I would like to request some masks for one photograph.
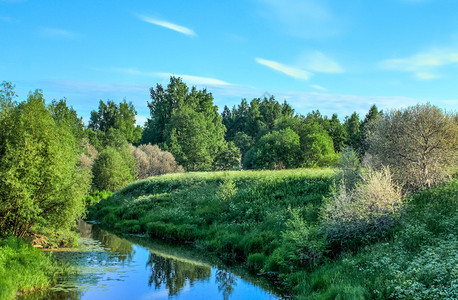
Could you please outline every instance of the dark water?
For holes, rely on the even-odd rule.
[[[82,222],[79,227],[81,232],[83,248],[76,251],[59,251],[52,254],[57,258],[69,263],[77,272],[64,281],[49,289],[24,296],[19,299],[208,299],[279,299],[276,295],[263,288],[249,280],[245,275],[244,280],[219,263],[213,261],[203,254],[185,247],[172,246],[139,238],[124,239],[101,229],[97,226]]]

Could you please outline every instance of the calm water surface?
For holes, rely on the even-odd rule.
[[[80,227],[82,238],[83,248],[76,251],[61,251],[52,253],[57,258],[63,260],[76,267],[79,271],[64,282],[60,282],[53,288],[21,297],[21,299],[194,299],[278,299],[278,297],[265,289],[268,285],[263,284],[263,288],[247,279],[243,279],[230,271],[219,263],[209,263],[209,259],[203,254],[185,247],[172,246],[139,238],[134,238],[127,240],[101,229],[97,226],[81,222]]]

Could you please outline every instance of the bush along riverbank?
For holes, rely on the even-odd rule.
[[[12,299],[18,294],[30,292],[48,287],[56,282],[58,276],[66,272],[66,268],[53,259],[52,256],[46,254],[38,249],[31,246],[31,243],[21,238],[13,237],[0,239],[0,299]]]
[[[400,191],[391,181],[389,170],[374,171],[366,170],[358,175],[361,179],[353,183],[351,174],[339,175],[331,169],[317,170],[297,170],[237,172],[191,173],[159,176],[136,182],[120,190],[109,198],[90,208],[89,218],[98,220],[104,225],[125,233],[147,234],[151,237],[191,243],[218,255],[227,262],[241,263],[254,272],[265,276],[282,285],[287,293],[303,299],[395,299],[456,298],[458,289],[458,239],[456,231],[458,227],[458,183],[456,179],[446,184],[402,198]],[[337,186],[333,183],[340,181],[344,183]]]

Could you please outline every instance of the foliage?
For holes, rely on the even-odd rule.
[[[244,163],[245,167],[257,169],[272,169],[281,165],[285,168],[292,168],[297,166],[300,159],[300,149],[299,136],[292,130],[288,128],[280,131],[273,131],[272,133],[264,135],[255,146],[251,149],[249,154],[247,154],[246,159]]]
[[[85,128],[82,117],[78,117],[77,113],[72,107],[68,108],[65,98],[58,101],[54,100],[51,103],[48,108],[53,118],[58,125],[62,127],[64,126],[68,127],[71,132],[75,138],[79,141],[86,137]]]
[[[147,121],[142,139],[143,143],[157,144],[163,149],[172,153],[178,163],[189,171],[210,170],[218,164],[214,164],[216,157],[229,149],[224,137],[225,131],[221,116],[217,113],[217,107],[213,105],[213,96],[205,90],[198,90],[193,86],[190,90],[180,78],[172,77],[166,90],[159,84],[155,89],[151,88],[151,102],[147,102],[151,116]]]
[[[23,236],[33,225],[65,229],[71,227],[74,220],[82,214],[84,209],[83,198],[89,187],[89,175],[87,171],[76,168],[78,162],[79,154],[76,140],[66,126],[58,126],[47,109],[41,92],[37,90],[29,95],[28,100],[15,107],[1,120],[0,147],[0,229],[2,235],[10,233]]]
[[[424,105],[411,106],[405,109],[395,110],[390,111],[373,123],[368,138],[370,152],[373,156],[376,163],[388,165],[393,172],[396,182],[404,186],[405,190],[410,191],[432,186],[441,182],[450,177],[452,170],[456,165],[458,154],[458,123],[454,121],[456,114],[444,112],[435,106],[428,103]]]
[[[402,222],[396,229],[392,237],[388,240],[361,249],[357,255],[343,255],[333,262],[325,265],[311,273],[305,274],[303,283],[297,285],[297,292],[305,299],[334,299],[339,296],[344,300],[344,295],[352,291],[358,291],[362,299],[457,299],[458,267],[458,236],[455,228],[458,224],[458,181],[454,180],[446,184],[412,196],[408,199]]]
[[[138,175],[138,179],[144,179],[149,177],[154,176],[170,173],[183,172],[183,168],[177,164],[172,154],[166,151],[162,151],[157,145],[152,145],[150,144],[146,145],[144,144],[137,147],[131,146],[130,150],[136,162],[136,166]]]
[[[118,105],[112,101],[108,101],[106,104],[100,99],[98,111],[92,111],[89,123],[88,128],[96,132],[100,135],[99,139],[109,132],[110,129],[116,129],[122,137],[130,143],[135,143],[140,140],[142,133],[142,128],[139,126],[135,126],[136,121],[135,117],[137,113],[132,103],[130,101],[129,103],[125,100]]]
[[[107,198],[113,195],[113,192],[105,190],[100,190],[102,191],[97,190],[92,192],[86,196],[84,201],[87,207],[88,206],[94,205],[102,200]]]
[[[115,191],[132,181],[135,177],[134,169],[129,166],[129,159],[133,161],[133,158],[126,148],[119,151],[110,147],[108,147],[100,153],[94,162],[92,170],[93,174],[93,187],[98,190],[102,190]]]
[[[46,287],[55,282],[58,274],[62,273],[65,270],[55,262],[51,256],[46,255],[37,249],[33,248],[23,240],[15,237],[10,237],[5,239],[0,239],[0,274],[3,274],[0,278],[0,299],[13,299],[18,292],[26,292]]]
[[[0,85],[0,119],[4,117],[8,111],[15,107],[17,104],[15,98],[17,98],[17,95],[14,90],[15,86],[12,82],[3,81]]]
[[[346,191],[350,191],[354,188],[356,184],[361,178],[361,168],[359,158],[355,152],[350,147],[345,147],[342,152],[337,161],[336,165],[339,169],[341,173],[339,178],[345,188]]]
[[[104,225],[127,232],[146,233],[152,237],[183,241],[192,241],[197,245],[217,254],[224,259],[244,262],[250,254],[257,253],[264,254],[267,263],[268,257],[281,245],[282,233],[286,227],[285,223],[290,217],[289,207],[302,209],[304,221],[313,223],[318,220],[318,209],[321,205],[322,196],[328,194],[334,174],[332,170],[301,170],[265,171],[237,171],[205,173],[168,174],[139,181],[131,184],[120,190],[111,197],[90,208],[89,218],[100,220]]]
[[[283,254],[285,260],[284,264],[287,265],[291,272],[299,269],[315,267],[316,265],[320,263],[324,255],[326,247],[326,237],[319,232],[317,225],[309,224],[306,223],[301,215],[299,210],[296,209],[291,212],[291,218],[286,223],[286,229],[282,234],[282,243],[279,249]]]
[[[353,189],[347,190],[344,183],[333,189],[332,195],[328,200],[323,209],[323,222],[322,227],[326,234],[327,238],[336,248],[335,250],[350,248],[376,240],[385,235],[387,230],[393,226],[399,216],[402,205],[402,199],[400,190],[393,184],[389,169],[386,168],[381,171],[368,170],[368,173],[362,175],[362,181],[357,183]]]

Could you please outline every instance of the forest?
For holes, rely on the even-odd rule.
[[[167,87],[158,84],[150,89],[151,98],[147,103],[151,115],[143,126],[136,124],[136,110],[131,102],[100,101],[98,108],[92,111],[87,126],[65,99],[46,101],[41,90],[30,92],[26,100],[18,100],[13,83],[4,81],[0,87],[0,272],[8,275],[19,271],[20,276],[3,276],[0,280],[0,299],[52,284],[65,268],[32,247],[30,241],[37,236],[45,236],[50,247],[78,245],[78,235],[74,230],[77,219],[92,217],[113,230],[192,244],[218,256],[228,263],[238,263],[255,273],[279,284],[287,294],[308,299],[420,298],[457,297],[458,283],[456,268],[458,213],[458,115],[427,103],[382,112],[373,104],[365,116],[354,113],[349,116],[324,116],[317,110],[304,115],[298,114],[286,101],[280,102],[273,97],[245,100],[232,108],[225,106],[220,114],[210,91],[187,86],[180,77],[171,77]],[[419,269],[412,270],[406,261],[413,261]]]

